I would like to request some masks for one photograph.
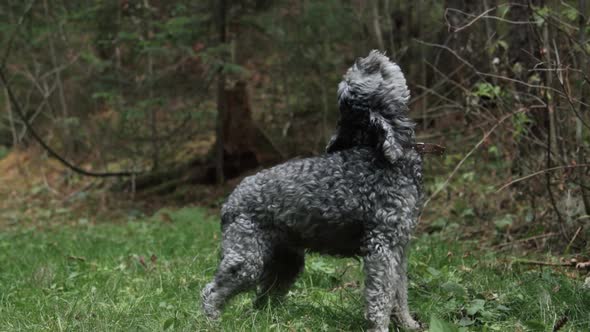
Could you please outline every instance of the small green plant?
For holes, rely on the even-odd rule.
[[[0,159],[1,159],[5,158],[8,154],[9,152],[8,148],[4,147],[5,146],[0,146]]]
[[[522,137],[526,136],[528,133],[528,129],[533,122],[533,121],[527,114],[523,112],[515,113],[512,119],[512,123],[514,128],[513,137],[514,139],[518,140]]]
[[[502,91],[500,86],[493,85],[489,83],[485,82],[481,82],[476,84],[473,91],[472,90],[472,94],[478,97],[484,97],[489,99],[493,99],[501,96]]]

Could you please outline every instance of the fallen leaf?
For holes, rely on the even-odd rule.
[[[68,259],[75,260],[83,262],[87,261],[85,257],[77,256],[70,255],[69,257],[68,255]]]
[[[163,212],[159,214],[160,219],[164,222],[169,223],[173,223],[173,218],[170,216],[171,215],[165,212]]]
[[[146,265],[144,256],[139,256],[138,260],[139,262],[143,267],[147,269],[147,265]]]

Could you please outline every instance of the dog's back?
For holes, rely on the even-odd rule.
[[[268,169],[246,178],[238,185],[222,208],[223,227],[236,220],[238,215],[247,215],[250,220],[267,228],[272,228],[275,235],[281,238],[281,242],[325,253],[347,256],[361,254],[361,240],[366,230],[374,227],[372,217],[386,200],[396,200],[391,203],[400,207],[413,206],[422,199],[421,181],[422,175],[422,159],[416,152],[410,151],[394,164],[387,162],[373,149],[362,147],[356,147],[317,157],[295,160]]]

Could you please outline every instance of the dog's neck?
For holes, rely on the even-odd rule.
[[[356,107],[353,109],[349,109],[341,113],[338,130],[328,145],[327,152],[333,152],[347,149],[355,147],[369,147],[373,149],[380,149],[382,143],[381,136],[383,133],[378,131],[371,122],[371,110],[367,107]],[[399,113],[394,116],[385,117],[380,115],[390,126],[395,140],[401,147],[411,149],[415,143],[414,128],[414,123],[408,118]]]

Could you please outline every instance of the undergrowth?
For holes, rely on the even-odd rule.
[[[252,308],[252,294],[240,295],[228,305],[219,323],[209,323],[200,312],[199,291],[212,276],[218,259],[219,227],[218,220],[197,207],[177,210],[162,210],[151,217],[130,218],[127,222],[72,225],[58,225],[41,230],[19,226],[0,233],[0,330],[71,331],[155,331],[159,330],[196,331],[355,331],[364,329],[362,291],[362,266],[358,260],[308,255],[305,271],[283,303],[257,311]],[[516,264],[510,256],[503,257],[477,248],[476,241],[450,241],[443,232],[419,235],[413,243],[410,264],[410,306],[420,320],[429,323],[432,331],[551,331],[557,323],[564,323],[561,331],[590,331],[590,290],[583,288],[583,275],[564,270]]]

